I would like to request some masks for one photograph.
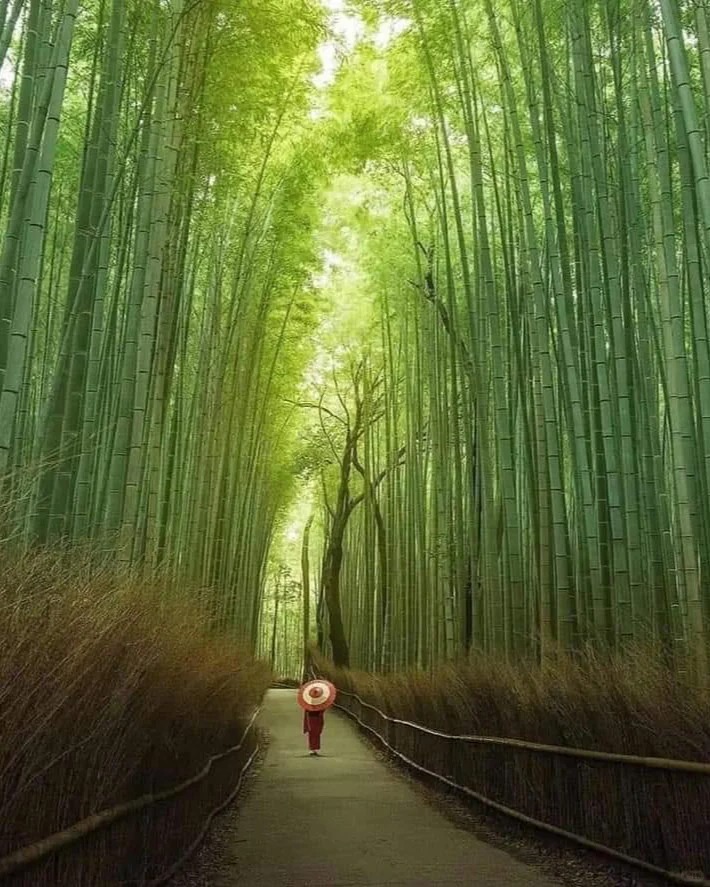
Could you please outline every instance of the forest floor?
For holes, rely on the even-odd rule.
[[[484,842],[455,823],[382,759],[341,713],[327,713],[322,756],[315,758],[308,756],[294,690],[270,690],[260,721],[270,740],[260,771],[252,780],[236,816],[219,838],[218,847],[208,848],[194,870],[177,879],[183,887],[250,885],[305,887],[343,887],[347,885],[466,885],[524,887],[553,887],[564,882],[517,858],[505,849]]]

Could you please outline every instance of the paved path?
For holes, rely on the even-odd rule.
[[[275,887],[345,887],[349,885],[374,885],[378,887],[460,885],[520,887],[553,887],[554,883],[537,871],[453,825],[374,755],[344,715],[330,712],[326,715],[322,758],[309,757],[301,730],[302,720],[293,690],[270,690],[260,722],[271,733],[270,746],[262,769],[239,811],[233,872],[214,887],[261,886]]]

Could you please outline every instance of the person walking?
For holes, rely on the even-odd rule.
[[[317,756],[320,750],[321,744],[321,736],[324,726],[324,711],[304,711],[304,722],[303,731],[308,737],[308,745],[311,756]]]
[[[334,703],[336,695],[336,689],[333,684],[326,680],[319,679],[308,682],[300,687],[298,693],[298,703],[304,711],[303,724],[303,733],[307,735],[309,752],[311,756],[319,756],[321,745],[321,737],[324,727],[324,712]]]

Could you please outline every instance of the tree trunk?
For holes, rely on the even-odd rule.
[[[339,517],[334,521],[324,561],[323,580],[323,591],[329,617],[329,630],[333,660],[337,668],[349,668],[349,648],[343,624],[340,595],[340,577],[343,555],[343,539],[347,522],[348,514]]]

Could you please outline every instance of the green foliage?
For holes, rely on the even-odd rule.
[[[12,88],[0,93],[7,188],[0,209],[0,456],[10,533],[23,544],[89,541],[148,572],[161,568],[211,587],[216,621],[256,644],[271,542],[306,488],[314,497],[324,571],[341,492],[359,504],[340,513],[344,556],[338,578],[346,638],[359,660],[370,665],[427,664],[471,648],[543,660],[590,643],[612,650],[649,635],[705,674],[710,604],[702,579],[710,562],[710,419],[707,270],[710,193],[707,183],[710,78],[707,12],[677,0],[608,2],[361,0],[332,15],[317,0],[90,1],[72,18],[72,2],[28,3],[10,44]],[[49,115],[41,96],[52,85]]]

